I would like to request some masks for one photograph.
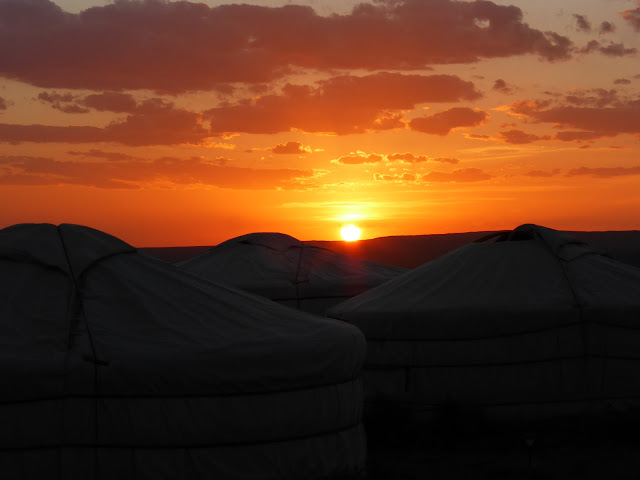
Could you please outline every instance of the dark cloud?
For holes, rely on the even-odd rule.
[[[600,25],[599,29],[599,33],[601,34],[605,34],[612,33],[616,30],[616,28],[614,24],[608,21],[603,21]]]
[[[494,177],[478,168],[466,168],[464,169],[457,169],[450,173],[433,171],[422,176],[421,179],[428,182],[474,182],[488,180]]]
[[[554,138],[561,141],[587,141],[602,138],[614,136],[612,133],[607,134],[602,132],[586,131],[562,131],[555,134]]]
[[[290,5],[277,8],[246,5],[226,5],[212,7],[199,3],[146,0],[117,1],[110,5],[90,8],[78,14],[67,13],[50,1],[2,0],[0,4],[0,75],[47,88],[81,88],[98,90],[147,89],[176,93],[188,90],[229,89],[229,83],[242,82],[262,84],[283,76],[297,67],[319,69],[416,70],[435,64],[468,63],[481,59],[533,54],[550,61],[569,58],[573,47],[571,40],[557,33],[537,30],[523,22],[522,10],[514,6],[499,6],[490,1],[462,2],[451,0],[387,0],[357,5],[349,15],[319,16],[309,7]]]
[[[60,94],[56,92],[41,92],[37,98],[44,103],[50,104],[52,108],[63,112],[72,114],[77,113],[88,113],[89,109],[76,104],[76,97],[71,94]]]
[[[1,110],[5,110],[8,108],[8,104],[6,100],[2,97],[0,97],[0,112]]]
[[[275,146],[277,147],[272,148],[272,152],[276,154],[299,154],[310,153],[309,149],[304,148],[302,144],[298,142],[288,142],[285,144],[279,144]]]
[[[583,167],[572,169],[566,174],[569,176],[588,176],[604,178],[633,175],[640,175],[640,166],[635,166],[633,167],[598,167],[594,168],[588,167]]]
[[[503,79],[497,79],[494,83],[492,89],[506,94],[510,94],[514,92],[515,89],[511,86],[506,83]]]
[[[525,174],[525,176],[536,178],[547,178],[552,177],[558,174],[560,170],[555,170],[551,172],[545,171],[538,170],[534,171],[530,171]]]
[[[636,31],[640,31],[640,6],[634,9],[630,9],[626,10],[621,13],[622,18],[628,22]]]
[[[412,119],[409,123],[409,127],[413,130],[425,133],[445,136],[453,129],[461,127],[474,127],[483,124],[488,118],[488,114],[481,110],[476,110],[465,107],[455,107],[436,114],[419,118]]]
[[[498,133],[499,138],[500,138],[505,142],[511,144],[526,144],[541,140],[548,140],[551,138],[548,136],[540,136],[533,134],[527,133],[521,130],[515,129],[511,129],[513,130],[503,131]]]
[[[93,158],[98,158],[107,160],[112,161],[125,161],[137,159],[137,157],[122,153],[118,152],[108,152],[97,149],[91,149],[87,151],[68,151],[67,154],[74,156],[78,156],[86,158],[88,157]]]
[[[613,83],[616,85],[627,85],[631,83],[632,82],[628,79],[624,78],[618,78],[620,79],[615,79]]]
[[[589,132],[585,135],[593,135],[593,132],[598,132],[602,136],[613,136],[624,133],[635,134],[640,133],[640,100],[635,100],[622,105],[617,105],[613,107],[578,107],[571,105],[564,105],[551,107],[548,102],[532,102],[528,101],[518,102],[511,105],[511,112],[523,115],[540,122],[551,123],[559,127],[570,128],[575,128]]]
[[[614,43],[610,42],[608,45],[604,46],[596,40],[590,40],[586,46],[579,50],[580,53],[591,53],[598,52],[606,56],[615,57],[619,57],[633,55],[637,54],[637,48],[630,48],[626,47],[621,43]]]
[[[624,106],[628,101],[619,97],[618,92],[614,89],[609,90],[601,88],[596,88],[594,89],[574,90],[569,94],[565,96],[565,101],[571,105],[580,106],[592,106],[596,107],[617,106]]]
[[[17,156],[0,156],[0,185],[59,185],[63,184],[91,186],[99,188],[140,188],[149,184],[191,185],[200,184],[226,188],[251,190],[260,189],[274,189],[282,186],[285,182],[314,176],[311,170],[281,169],[255,169],[220,166],[220,158],[212,161],[200,158],[161,158],[150,161],[139,160],[94,162],[58,161],[50,158]]]
[[[205,118],[211,120],[212,129],[220,134],[230,132],[257,133],[279,133],[295,128],[308,132],[327,132],[341,135],[376,130],[405,127],[400,115],[390,111],[413,109],[417,104],[431,102],[451,102],[476,99],[481,96],[472,83],[451,75],[408,75],[384,72],[361,77],[344,75],[318,82],[316,87],[287,84],[280,95],[266,95],[253,100],[247,100],[214,108],[204,113]]]
[[[210,132],[202,126],[200,115],[180,109],[170,108],[152,113],[138,113],[129,115],[123,120],[114,122],[103,128],[88,126],[60,126],[0,124],[0,141],[14,144],[23,142],[52,143],[81,143],[104,142],[119,143],[132,146],[189,144],[197,144],[211,136]]]
[[[591,31],[591,24],[588,20],[586,16],[578,14],[573,14],[574,19],[575,18],[578,31],[589,32]]]

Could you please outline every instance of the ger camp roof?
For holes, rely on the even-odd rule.
[[[143,254],[119,239],[93,229],[76,225],[22,224],[0,230],[0,373],[0,464],[7,473],[13,467],[20,478],[51,478],[62,471],[62,478],[88,478],[97,464],[104,476],[152,475],[159,467],[173,478],[273,478],[273,468],[291,470],[280,474],[303,478],[328,476],[362,467],[364,447],[360,421],[359,371],[366,352],[362,334],[351,325],[298,312],[228,286],[218,285]],[[329,454],[338,448],[346,453],[340,457]]]
[[[215,281],[232,285],[277,301],[294,301],[302,299],[333,299],[334,303],[351,297],[385,282],[407,271],[406,270],[334,252],[328,249],[317,247],[280,233],[253,233],[231,239],[213,248],[201,255],[177,264],[182,268],[198,274]]]

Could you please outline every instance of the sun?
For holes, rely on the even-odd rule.
[[[341,235],[343,239],[348,242],[356,241],[360,239],[361,234],[361,230],[353,224],[349,224],[341,229]]]

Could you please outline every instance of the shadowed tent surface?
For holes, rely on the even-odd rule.
[[[387,283],[332,308],[327,315],[357,325],[367,337],[368,351],[364,377],[365,399],[377,405],[390,404],[429,418],[449,407],[478,413],[481,417],[530,420],[578,414],[623,413],[640,407],[640,269],[603,256],[590,246],[566,234],[534,225],[523,225],[514,230],[505,241],[490,243],[472,243],[447,254]]]
[[[215,281],[225,283],[304,311],[323,314],[327,308],[383,283],[405,272],[405,269],[385,265],[337,253],[330,250],[309,245],[290,236],[278,233],[254,233],[231,239],[194,258],[177,264],[182,268]]]
[[[72,225],[24,224],[0,230],[0,295],[3,311],[0,320],[0,464],[6,478],[36,479],[149,478],[222,478],[229,479],[318,478],[347,478],[363,470],[365,451],[361,414],[362,397],[359,373],[365,354],[365,338],[351,325],[298,312],[226,286],[216,285],[142,253],[116,238],[89,228]]]

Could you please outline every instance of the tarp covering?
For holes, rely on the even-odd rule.
[[[464,405],[483,408],[484,413],[526,416],[544,414],[596,412],[637,407],[640,403],[640,269],[607,258],[591,247],[563,233],[533,225],[522,225],[500,242],[469,244],[332,308],[327,315],[355,324],[366,334],[368,346],[365,379],[365,396],[372,401],[383,399],[425,410],[436,409],[446,404]]]
[[[271,301],[208,281],[141,253],[118,239],[84,226],[18,225],[0,231],[0,426],[0,465],[7,478],[67,479],[136,478],[223,478],[227,479],[328,478],[359,473],[364,465],[365,446],[361,420],[362,395],[359,374],[365,355],[365,341],[357,327],[282,307]]]
[[[230,239],[201,255],[177,264],[182,268],[217,282],[222,282],[304,311],[323,314],[327,308],[383,283],[405,272],[407,270],[337,253],[330,250],[313,246],[287,235],[276,233],[254,233]]]

